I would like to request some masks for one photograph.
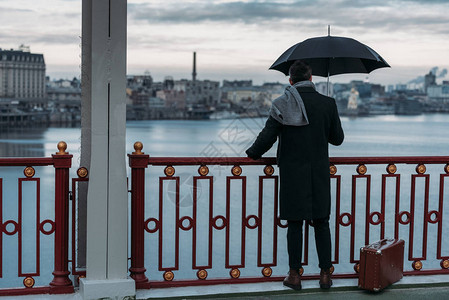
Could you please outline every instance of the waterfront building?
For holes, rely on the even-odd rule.
[[[157,91],[156,96],[164,100],[165,102],[165,106],[168,108],[172,108],[182,110],[185,108],[186,104],[186,96],[184,91],[182,90],[178,90],[180,91],[173,89],[169,90],[165,90]]]
[[[153,79],[149,72],[145,72],[145,74],[143,75],[128,75],[127,78],[127,87],[132,89],[143,88],[149,89],[152,88],[153,83]]]
[[[42,100],[46,98],[45,83],[45,70],[46,68],[43,54],[30,53],[30,48],[22,45],[18,50],[2,50],[0,47],[0,97],[25,100]]]
[[[148,102],[149,106],[149,107],[154,108],[164,108],[165,106],[165,100],[159,97],[150,97]]]
[[[192,80],[186,82],[185,88],[186,98],[186,103],[189,105],[202,105],[210,107],[216,106],[219,102],[220,98],[220,90],[218,81],[204,80]]]
[[[245,87],[251,87],[252,85],[252,80],[237,80],[231,81],[227,80],[223,80],[222,88],[228,88]]]
[[[218,81],[204,80],[192,80],[183,79],[179,80],[173,81],[173,88],[168,90],[174,90],[168,93],[167,98],[173,98],[168,102],[182,102],[176,106],[186,107],[184,105],[201,105],[211,107],[215,107],[220,103],[221,95],[221,91],[220,86]]]
[[[427,92],[429,87],[436,85],[436,76],[432,71],[430,72],[424,76],[424,91]]]
[[[166,90],[172,90],[174,87],[174,80],[172,76],[167,76],[164,78],[163,85],[163,89]]]
[[[266,90],[276,91],[279,93],[283,93],[285,88],[289,85],[288,84],[277,82],[264,82],[261,87]]]
[[[143,75],[127,75],[127,97],[132,106],[148,106],[150,97],[156,96],[155,86],[152,76],[147,72]]]
[[[433,85],[428,87],[427,90],[427,96],[428,94],[429,99],[434,100],[445,103],[449,103],[449,81],[443,81],[443,85]]]
[[[261,92],[258,88],[253,86],[248,86],[240,87],[236,86],[238,87],[223,87],[222,90],[223,96],[222,98],[226,101],[231,102],[235,104],[238,104],[243,101],[250,101],[257,98]]]
[[[276,82],[267,82],[269,83],[265,83],[260,87],[263,92],[268,95],[270,103],[266,104],[271,107],[271,102],[275,99],[279,97],[284,94],[285,88],[289,85]]]
[[[81,97],[81,89],[76,87],[48,87],[47,91],[48,99],[55,104],[64,102],[68,103],[71,102],[76,103],[78,107],[80,105]]]
[[[133,89],[127,88],[127,95],[130,100],[131,105],[136,106],[144,105],[148,105],[148,101],[150,97],[152,97],[153,94],[151,90],[141,89]]]
[[[184,112],[186,105],[186,92],[187,80],[176,81],[170,76],[165,77],[164,82],[154,82],[148,72],[144,75],[132,76],[128,76],[126,93],[127,95],[127,118],[130,120],[167,119],[181,119],[185,118]]]
[[[73,80],[66,80],[62,79],[54,81],[47,81],[47,85],[46,87],[48,103],[45,108],[51,111],[49,120],[53,123],[61,123],[80,121],[81,117],[81,87],[80,80],[74,77]]]
[[[442,85],[437,85],[429,86],[427,90],[427,98],[425,104],[426,111],[433,112],[449,112],[449,81],[443,81]]]
[[[399,91],[403,91],[407,90],[407,85],[405,84],[396,84],[396,90]]]
[[[417,97],[412,96],[401,93],[393,98],[394,104],[395,114],[398,115],[418,115],[422,114],[423,111],[422,104]]]
[[[285,85],[278,83],[265,83],[261,86],[247,85],[253,81],[223,81],[222,94],[222,100],[226,102],[230,102],[236,104],[247,101],[263,101],[261,102],[269,101],[271,106],[271,101],[275,99],[284,93]]]
[[[0,124],[10,126],[46,122],[48,116],[46,111],[47,105],[47,101],[45,85],[45,62],[42,54],[35,54],[31,53],[29,47],[22,45],[16,50],[13,49],[7,50],[0,49]]]
[[[182,80],[178,80],[174,81],[173,91],[174,90],[180,92],[185,92],[188,80],[186,79],[180,79]]]

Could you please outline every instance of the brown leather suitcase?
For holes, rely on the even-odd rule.
[[[404,240],[400,239],[383,239],[360,249],[359,279],[358,284],[359,288],[377,292],[394,283],[400,280],[403,276],[404,244]]]

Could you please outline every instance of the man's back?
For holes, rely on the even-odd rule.
[[[282,219],[314,219],[324,217],[330,213],[330,193],[329,170],[328,142],[337,145],[342,144],[344,137],[334,99],[319,94],[312,87],[303,87],[298,89],[305,106],[309,124],[305,126],[283,126],[279,133],[278,160],[281,176],[281,188],[280,197],[286,201],[281,201],[280,210]]]
[[[305,163],[317,163],[325,158],[328,162],[328,143],[336,145],[340,145],[343,141],[344,136],[336,109],[335,100],[318,93],[311,87],[301,87],[297,89],[302,98],[308,118],[309,124],[305,126],[283,126],[279,135],[280,140],[278,151],[278,164],[282,164],[283,157],[294,158]]]

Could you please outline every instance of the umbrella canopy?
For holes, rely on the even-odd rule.
[[[306,62],[311,66],[313,75],[321,76],[325,77],[333,75],[349,73],[369,73],[376,69],[390,66],[381,56],[368,46],[351,38],[332,36],[327,36],[312,38],[306,40],[291,47],[282,54],[273,64],[270,68],[281,72],[288,76],[289,67],[297,60],[302,60]]]

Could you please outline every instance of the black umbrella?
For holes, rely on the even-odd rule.
[[[369,73],[376,69],[390,66],[381,56],[368,46],[351,38],[332,36],[327,36],[312,38],[306,40],[291,47],[282,54],[273,64],[270,68],[281,72],[288,76],[289,67],[297,60],[302,60],[306,62],[311,66],[313,75],[328,77],[332,75],[351,73]]]

